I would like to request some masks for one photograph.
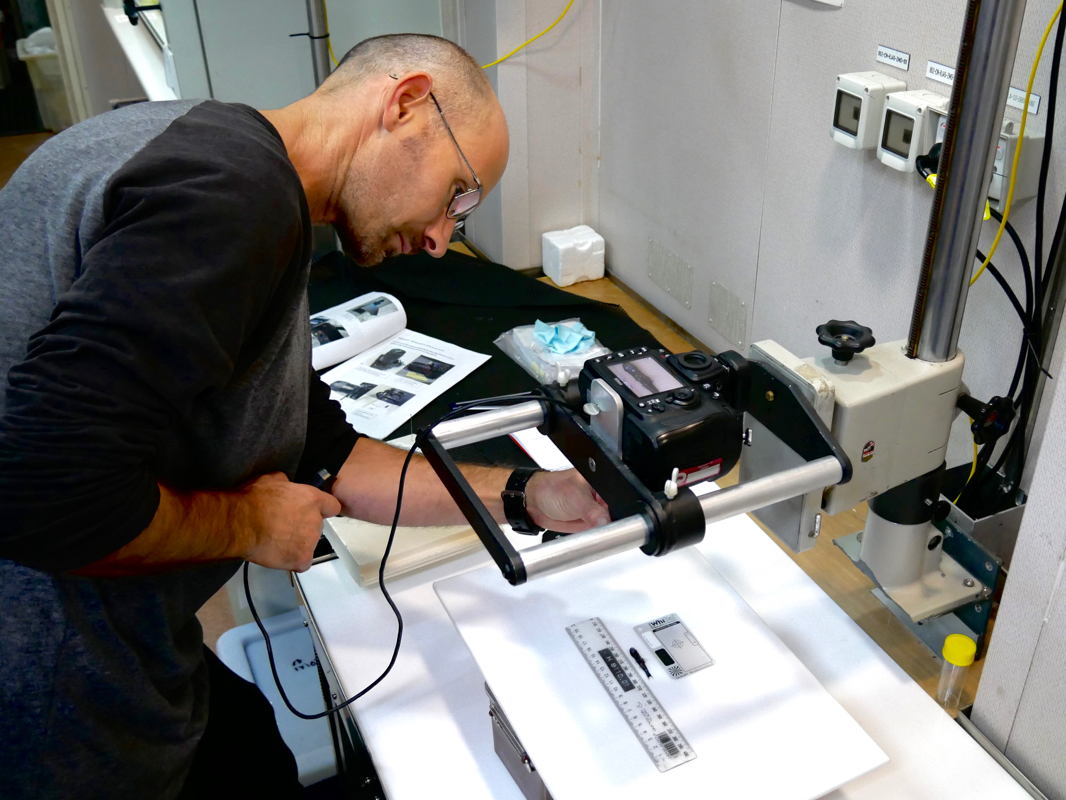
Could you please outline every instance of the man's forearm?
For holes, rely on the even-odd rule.
[[[343,515],[390,526],[395,513],[398,482],[407,452],[370,439],[360,438],[338,474],[332,492],[341,502]],[[400,525],[415,526],[463,524],[466,520],[424,456],[415,455],[408,470],[400,520]],[[462,466],[462,472],[496,520],[504,521],[501,494],[511,471],[507,469],[472,466]]]
[[[94,577],[116,577],[125,575],[149,573],[195,563],[244,558],[251,550],[254,540],[250,500],[245,492],[196,492],[178,493],[160,484],[160,503],[150,525],[138,537],[110,555],[75,572],[79,575]]]
[[[315,546],[320,536],[323,519],[340,513],[340,503],[334,497],[313,487],[291,482],[282,473],[271,473],[257,477],[234,491],[179,493],[160,485],[160,503],[151,523],[138,537],[110,555],[75,572],[85,576],[110,577],[163,571],[197,563],[245,559],[273,569],[305,570],[309,568]]]

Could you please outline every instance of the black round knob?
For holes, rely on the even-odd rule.
[[[860,353],[876,343],[872,330],[853,321],[831,320],[824,324],[817,326],[816,331],[820,343],[832,349],[834,359],[839,363],[848,363],[856,353]]]
[[[673,392],[669,399],[674,404],[682,406],[688,406],[696,404],[697,397],[694,391],[688,388],[680,388]]]
[[[711,357],[706,353],[699,351],[687,352],[676,356],[677,363],[683,367],[692,370],[701,370],[707,367],[711,362]]]

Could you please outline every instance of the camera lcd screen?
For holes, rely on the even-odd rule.
[[[853,136],[857,136],[862,105],[860,98],[842,90],[838,90],[837,95],[834,122],[835,127]]]
[[[882,147],[887,150],[905,159],[909,157],[915,121],[910,117],[890,109],[887,113],[884,125],[884,132],[882,140]]]
[[[682,384],[657,360],[652,357],[646,357],[622,363],[610,365],[609,370],[620,379],[625,387],[638,397],[645,397],[650,395],[682,388]]]

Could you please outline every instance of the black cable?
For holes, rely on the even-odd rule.
[[[1060,19],[1055,38],[1049,88],[1047,118],[1037,195],[1034,261],[1030,267],[1021,239],[1009,223],[1005,227],[1019,253],[1027,281],[1026,294],[1026,309],[1028,318],[1008,396],[1013,398],[1018,414],[1017,422],[999,458],[988,474],[995,474],[1009,461],[1010,467],[1005,477],[1009,486],[1016,486],[1022,474],[1027,454],[1025,434],[1031,414],[1040,373],[1047,374],[1041,363],[1043,344],[1043,314],[1044,302],[1051,280],[1050,257],[1059,252],[1066,227],[1066,197],[1061,208],[1046,267],[1043,255],[1045,205],[1049,168],[1053,146],[1058,84],[1066,27]],[[975,473],[974,487],[967,486],[967,494],[986,478]],[[993,210],[993,214],[1002,224],[1002,216]],[[1012,301],[1016,311],[1019,305]]]
[[[1028,316],[1025,309],[1021,305],[1016,295],[1013,290],[993,263],[989,262],[987,266],[987,270],[997,281],[1011,303],[1023,325],[1023,329],[1028,332],[1029,326]],[[984,258],[978,250],[977,257],[984,261]]]
[[[955,505],[961,508],[968,505],[968,501],[972,495],[976,492],[981,482],[978,478],[984,474],[983,470],[991,456],[995,446],[994,442],[989,442],[982,447],[976,460],[973,470],[973,480],[968,480],[956,501]]]
[[[1023,334],[1015,369],[1007,395],[1013,398],[1024,375],[1028,378],[1030,358],[1034,351],[1033,339],[1039,337],[1034,318],[1038,310],[1034,307],[1034,281],[1027,253],[1017,232],[1008,224],[1008,230],[1020,257],[1026,292],[1026,302],[1024,310],[1013,290],[993,263],[989,262],[987,268],[1004,292],[1022,323]],[[996,465],[987,473],[981,472],[991,457],[994,447],[987,445],[981,449],[972,479],[967,481],[959,499],[960,506],[973,495],[989,476],[998,472],[1004,462],[1018,450],[1017,426],[1007,442]],[[1023,389],[1015,403],[1017,409],[1028,395],[1029,380],[1022,383]],[[977,249],[976,258],[984,263],[986,255]],[[1002,222],[1002,216],[996,210],[990,210],[997,221]],[[1019,418],[1019,427],[1023,425]]]
[[[1051,247],[1048,254],[1049,259],[1059,252],[1063,242],[1064,230],[1066,230],[1066,197],[1064,197]],[[1050,288],[1051,272],[1049,263],[1049,268],[1043,276],[1041,286],[1040,295],[1041,303],[1046,295],[1047,290]]]
[[[1020,237],[1012,224],[1008,221],[1005,225],[1005,229],[1010,237],[1017,251],[1021,263],[1023,276],[1025,281],[1026,299],[1026,314],[1030,322],[1034,321],[1034,286],[1035,282],[1027,251]],[[998,222],[1003,223],[1003,218],[999,211],[990,208],[991,216]],[[986,258],[982,255],[978,255],[982,262]]]
[[[1023,337],[1008,396],[1015,398],[1015,408],[1019,411],[1018,422],[990,475],[997,473],[1004,463],[1011,462],[1007,477],[1010,485],[1016,485],[1024,468],[1024,431],[1035,399],[1036,381],[1036,369],[1041,369],[1039,362],[1042,337],[1039,286],[1040,276],[1033,273],[1026,249],[1018,233],[1008,221],[1004,226],[1018,253],[1026,286],[1026,309]],[[1003,216],[993,208],[990,213],[998,222],[1003,223]],[[1007,287],[1001,275],[996,277],[1006,292]],[[1015,297],[1012,303],[1017,311],[1019,305]],[[1021,382],[1021,394],[1015,396]],[[973,481],[975,487],[984,480]],[[990,271],[994,265],[989,264]]]
[[[392,548],[401,511],[404,488],[408,468],[416,451],[432,429],[443,422],[476,406],[488,403],[518,401],[534,401],[566,405],[559,399],[530,393],[522,393],[487,398],[461,403],[424,429],[420,431],[408,452],[401,470],[398,486],[396,507],[390,532],[378,571],[379,585],[382,593],[397,619],[397,633],[395,645],[389,663],[378,677],[359,692],[330,709],[313,714],[305,714],[294,707],[284,691],[277,671],[269,635],[254,606],[249,585],[249,561],[244,564],[243,581],[250,612],[263,637],[273,678],[282,700],[290,712],[299,718],[309,720],[319,719],[338,712],[366,694],[386,677],[396,663],[402,639],[403,627],[402,615],[386,588],[384,574],[387,560]]]
[[[1044,145],[1039,176],[1036,209],[1035,272],[1037,283],[1037,295],[1038,303],[1042,303],[1045,290],[1044,282],[1048,271],[1042,258],[1046,191],[1053,144],[1057,99],[1058,79],[1066,27],[1059,18],[1054,44],[1049,86]]]

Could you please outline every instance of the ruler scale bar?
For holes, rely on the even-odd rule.
[[[623,651],[599,618],[592,618],[566,627],[567,632],[590,667],[660,772],[664,772],[696,758],[696,754],[642,678],[623,656]]]

